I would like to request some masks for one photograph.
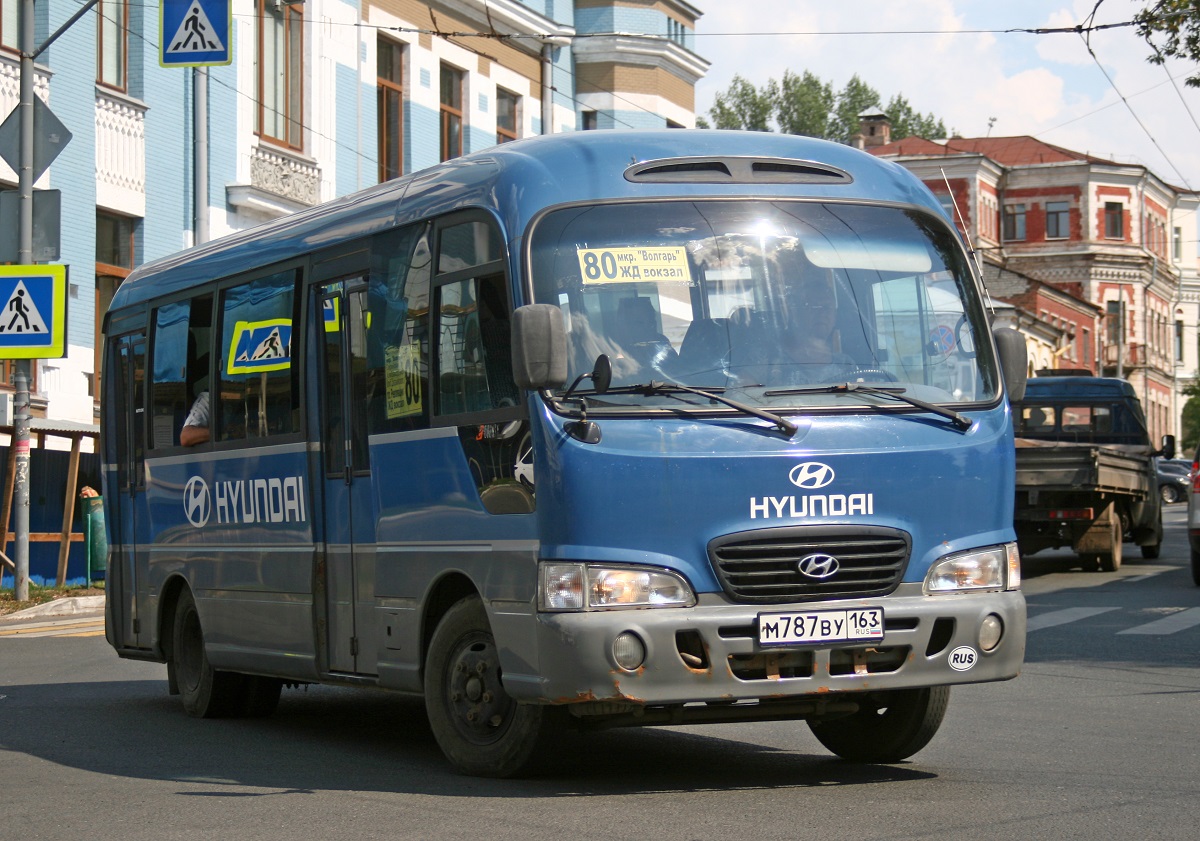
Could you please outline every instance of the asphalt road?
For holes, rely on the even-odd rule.
[[[419,706],[381,693],[322,688],[285,691],[278,714],[261,721],[195,721],[166,692],[164,666],[118,660],[100,636],[0,636],[0,839],[418,839],[706,839],[1019,839],[1196,838],[1200,824],[1200,751],[1196,751],[1200,701],[1200,590],[1190,582],[1181,505],[1168,508],[1166,548],[1158,562],[1129,559],[1118,573],[1082,572],[1065,553],[1044,553],[1027,560],[1025,588],[1031,620],[1026,668],[1014,682],[955,688],[946,721],[934,742],[910,761],[893,766],[859,767],[831,758],[802,724],[776,723],[619,731],[564,744],[564,769],[549,779],[494,781],[459,777],[447,770]]]

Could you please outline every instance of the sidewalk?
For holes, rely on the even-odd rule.
[[[0,615],[0,625],[6,625],[53,617],[83,616],[102,616],[104,611],[105,596],[100,595],[61,598],[12,613]]]

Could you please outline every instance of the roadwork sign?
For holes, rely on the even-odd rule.
[[[62,265],[34,265],[30,266],[0,266],[0,301],[4,302],[0,314],[0,358],[60,358],[65,356],[66,335],[67,267]]]
[[[160,7],[160,65],[166,67],[190,67],[227,65],[231,63],[232,5],[230,0],[162,0]]]

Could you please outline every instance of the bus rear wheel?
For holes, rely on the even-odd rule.
[[[278,704],[282,683],[275,679],[214,670],[208,660],[200,620],[191,591],[185,590],[181,595],[175,611],[172,633],[171,663],[185,710],[191,716],[205,718],[242,716],[259,717],[271,714]]]
[[[809,721],[810,729],[821,744],[838,756],[849,761],[865,763],[894,763],[908,758],[926,746],[939,729],[948,704],[950,689],[947,685],[925,688],[868,693],[861,697],[859,710],[851,715],[825,721]]]
[[[462,599],[449,609],[437,626],[430,642],[424,684],[427,715],[435,738],[449,761],[462,774],[487,777],[510,777],[529,772],[541,761],[558,710],[517,702],[504,690],[497,648],[482,601],[474,596]]]

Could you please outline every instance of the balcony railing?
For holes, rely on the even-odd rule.
[[[97,202],[101,206],[139,216],[145,216],[146,161],[145,154],[145,106],[116,94],[97,88],[95,105]]]

